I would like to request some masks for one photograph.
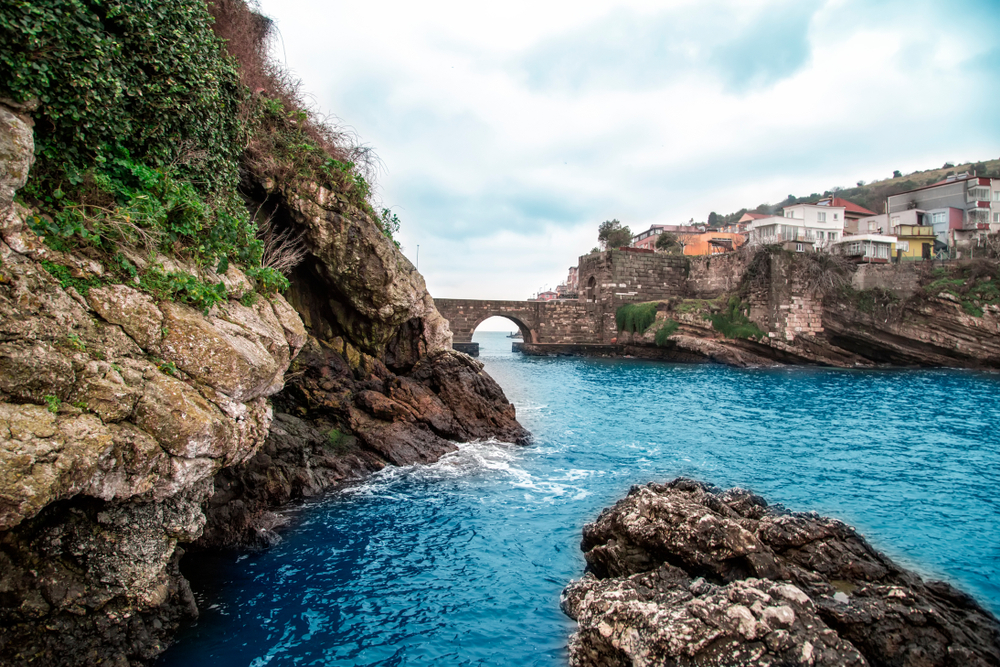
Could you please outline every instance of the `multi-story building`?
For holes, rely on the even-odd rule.
[[[889,263],[893,258],[895,251],[896,237],[877,234],[860,234],[858,235],[848,235],[831,243],[829,249],[831,253],[845,256],[858,262],[871,263]]]
[[[750,243],[754,245],[796,243],[795,250],[806,251],[806,243],[817,249],[826,249],[831,243],[840,239],[844,234],[845,207],[826,204],[797,204],[783,208],[783,216],[773,216],[754,220],[750,225]]]
[[[824,206],[835,207],[844,209],[844,227],[845,233],[865,233],[862,231],[853,231],[853,225],[860,219],[876,215],[876,213],[844,198],[832,196],[818,200],[815,205]]]
[[[654,250],[656,241],[659,235],[665,232],[675,233],[680,238],[684,235],[699,234],[704,230],[692,225],[652,225],[649,229],[633,237],[631,247]]]
[[[892,217],[908,211],[916,211],[924,216],[923,223],[933,226],[938,240],[950,247],[990,231],[1000,233],[1000,179],[979,177],[965,173],[949,177],[943,181],[888,197],[886,201],[886,210],[892,227]]]

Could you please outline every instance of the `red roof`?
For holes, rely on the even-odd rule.
[[[835,207],[845,207],[845,213],[850,212],[859,213],[868,216],[873,216],[877,215],[876,213],[842,198],[836,197],[832,197],[819,201],[830,201],[830,206]]]
[[[743,215],[749,216],[754,219],[761,219],[769,217],[773,217],[768,214],[757,213],[751,212],[747,212]]]

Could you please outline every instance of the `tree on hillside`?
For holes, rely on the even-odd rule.
[[[893,173],[893,178],[901,178],[902,176],[900,170],[894,170]]]
[[[707,222],[708,226],[713,227],[718,226],[719,222],[719,217],[717,213],[713,211],[709,214]]]
[[[623,226],[618,219],[603,221],[599,227],[598,239],[602,249],[616,248],[630,245],[632,238],[632,233],[628,226]]]
[[[683,253],[684,248],[675,234],[667,232],[659,234],[655,245],[656,249],[669,254],[679,255]]]

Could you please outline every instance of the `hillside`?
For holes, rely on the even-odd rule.
[[[975,171],[978,176],[1000,177],[1000,158],[994,160],[954,165],[946,163],[943,167],[916,171],[907,174],[868,183],[860,181],[854,187],[844,188],[835,186],[821,193],[816,192],[808,195],[790,195],[780,202],[773,204],[764,203],[752,208],[743,208],[737,211],[717,218],[720,224],[735,222],[747,211],[772,214],[784,207],[800,203],[814,202],[823,197],[834,195],[847,199],[877,213],[882,213],[886,197],[940,181],[950,175]]]

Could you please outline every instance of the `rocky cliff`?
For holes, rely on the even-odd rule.
[[[712,361],[737,366],[764,366],[778,364],[810,364],[843,367],[905,366],[938,367],[1000,368],[1000,261],[983,259],[958,262],[857,266],[825,254],[797,255],[771,247],[704,268],[708,261],[700,261],[689,279],[688,291],[699,298],[674,298],[655,303],[656,321],[642,332],[620,332],[618,340],[625,354],[683,361]],[[665,327],[670,327],[670,336],[657,335]]]
[[[582,544],[589,573],[565,589],[561,606],[580,626],[569,642],[570,665],[705,665],[946,666],[1000,666],[1000,622],[963,593],[942,582],[926,582],[873,550],[861,536],[841,522],[809,514],[795,514],[768,507],[762,498],[744,490],[717,491],[691,480],[679,479],[667,484],[632,488],[629,495],[585,527]]]
[[[524,443],[529,439],[501,390],[476,361],[450,350],[451,336],[419,274],[369,218],[316,182],[298,176],[275,182],[244,171],[247,205],[264,207],[301,241],[305,257],[289,278],[288,300],[231,264],[213,267],[175,255],[119,250],[139,276],[168,277],[189,289],[170,296],[108,271],[105,258],[86,247],[56,250],[37,233],[40,214],[13,201],[29,175],[33,157],[32,121],[25,107],[0,106],[0,662],[7,664],[143,664],[163,650],[181,621],[198,614],[193,597],[177,566],[186,545],[225,546],[269,543],[275,523],[269,509],[385,466],[433,461],[456,447],[454,442],[493,437]],[[211,300],[192,303],[194,289],[209,290]]]

